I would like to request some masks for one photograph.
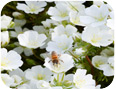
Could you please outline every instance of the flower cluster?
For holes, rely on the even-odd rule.
[[[113,79],[114,73],[114,29],[113,22],[114,18],[112,9],[106,2],[94,1],[28,1],[22,2],[16,1],[12,1],[6,5],[3,9],[1,19],[1,47],[2,45],[1,52],[1,77],[3,81],[8,87],[18,89],[81,89],[98,89],[103,88],[109,85]],[[8,6],[11,11],[6,12]]]

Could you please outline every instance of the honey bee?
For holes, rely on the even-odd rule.
[[[60,61],[64,63],[62,59],[61,61],[59,58],[61,55],[58,54],[54,51],[52,51],[51,55],[51,59],[48,63],[50,63],[51,60],[52,62],[54,66],[58,66],[60,63]]]

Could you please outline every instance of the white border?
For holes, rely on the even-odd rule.
[[[0,0],[0,11],[2,11],[2,9],[7,3],[11,1],[82,1],[82,0]],[[116,16],[116,3],[115,3],[115,0],[93,0],[93,1],[104,1],[107,2],[113,9],[114,10],[114,16]],[[116,75],[114,76],[114,79],[113,82],[107,87],[106,88],[103,88],[104,90],[115,90],[116,87]],[[0,88],[1,90],[8,90],[8,89],[12,89],[3,84],[2,80],[1,80],[1,77],[0,77]],[[115,63],[114,66],[116,66],[116,61],[115,60],[116,60],[116,57],[115,57],[114,62]],[[115,71],[115,74],[116,74],[116,67],[115,68],[114,70]],[[114,33],[114,37],[116,41],[116,38]],[[86,1],[92,1],[92,0],[86,0]],[[0,25],[1,25],[1,19],[0,19]],[[116,28],[116,25],[114,24],[114,27]],[[0,58],[1,58],[1,52],[0,52]],[[35,89],[30,89],[30,90],[35,90]],[[115,18],[115,22],[116,22],[116,18],[114,17]],[[116,30],[113,31],[116,33]],[[23,89],[23,90],[27,90],[27,89]],[[92,90],[96,90],[96,89],[92,89]],[[116,52],[116,49],[114,48]],[[43,89],[43,90],[46,90],[46,89]],[[84,90],[84,89],[81,89],[81,90]],[[67,90],[69,90],[68,88]],[[77,89],[74,89],[77,90]],[[1,13],[1,12],[0,13]],[[1,36],[1,35],[0,36]],[[0,38],[1,38],[1,37]],[[1,65],[1,64],[0,65]],[[0,75],[1,76],[1,75]],[[15,90],[15,89],[14,90]]]

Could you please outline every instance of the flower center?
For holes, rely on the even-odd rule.
[[[33,46],[37,46],[39,44],[36,42],[28,42],[28,45]]]
[[[103,38],[96,36],[94,33],[92,40],[91,38],[91,42],[96,43],[102,39]]]
[[[67,43],[62,42],[64,43],[60,43],[59,42],[58,47],[64,49],[62,50],[67,50],[68,48],[66,44]]]
[[[5,66],[6,67],[9,62],[10,64],[10,61],[8,61],[8,58],[4,57],[1,63],[1,66]]]
[[[82,88],[86,82],[84,79],[80,79],[82,80],[79,80],[75,82],[78,87]]]
[[[95,63],[95,66],[98,67],[103,64],[105,64],[105,63],[99,60],[99,61]]]
[[[73,18],[72,22],[73,20],[73,23],[78,24],[80,21],[79,17],[75,17],[77,18]]]
[[[61,11],[59,16],[64,17],[68,16],[67,15],[67,13],[62,12]]]
[[[43,80],[45,77],[45,75],[39,74],[38,73],[37,79],[39,80]]]
[[[106,16],[103,17],[101,13],[100,16],[100,17],[95,18],[99,21],[103,21],[104,20]]]
[[[30,10],[31,12],[35,12],[37,10],[35,8],[31,8]]]
[[[56,71],[64,70],[64,66],[60,64],[56,65],[53,67],[55,70]]]
[[[32,4],[28,7],[30,8],[30,12],[34,12],[38,9],[40,9],[38,7],[33,4]]]

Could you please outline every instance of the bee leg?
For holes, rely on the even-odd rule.
[[[60,61],[64,63],[63,59],[62,61],[61,59]]]
[[[49,64],[52,60],[49,60],[51,61],[48,61]]]

